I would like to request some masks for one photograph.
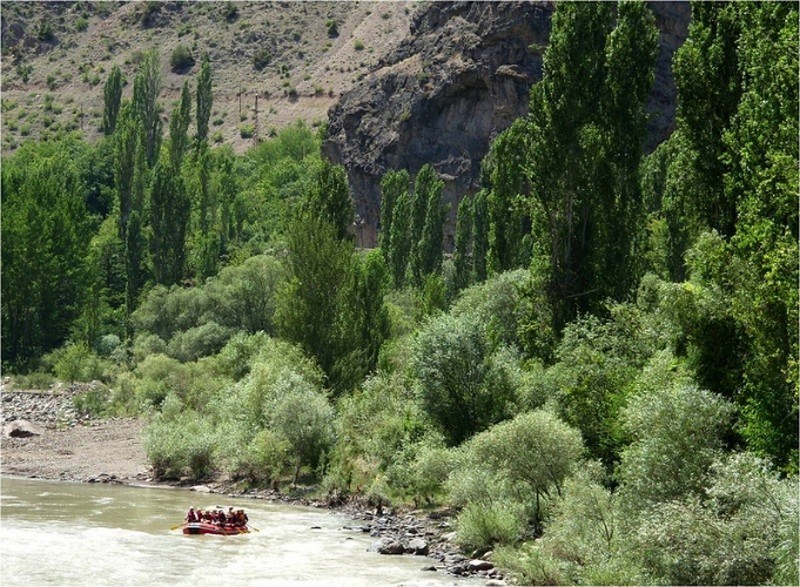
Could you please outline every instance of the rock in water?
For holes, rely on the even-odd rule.
[[[398,541],[388,538],[384,538],[373,543],[369,550],[373,552],[378,552],[379,554],[392,555],[402,555],[405,551],[405,547]]]
[[[429,547],[428,543],[424,540],[420,538],[414,538],[408,542],[408,545],[406,549],[406,552],[417,555],[427,555],[429,552]]]

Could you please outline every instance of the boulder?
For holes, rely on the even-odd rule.
[[[384,538],[373,543],[369,549],[369,551],[387,555],[401,555],[405,553],[405,548],[399,541],[388,538]]]
[[[16,420],[3,425],[3,438],[24,438],[41,435],[42,431],[39,427],[26,420]]]
[[[473,572],[489,570],[494,568],[494,564],[488,561],[480,559],[471,559],[467,565],[469,570]]]
[[[429,547],[428,543],[424,540],[420,538],[414,538],[408,542],[408,546],[406,548],[406,552],[416,555],[427,555],[429,552]]]

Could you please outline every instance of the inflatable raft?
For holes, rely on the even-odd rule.
[[[231,525],[227,525],[221,526],[216,524],[205,522],[192,522],[183,524],[182,529],[183,534],[202,534],[225,535],[234,535],[248,533],[251,532],[247,526]]]

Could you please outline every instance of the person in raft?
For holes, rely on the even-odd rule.
[[[186,514],[185,521],[187,523],[191,523],[198,522],[200,518],[193,507],[190,507],[188,513]]]

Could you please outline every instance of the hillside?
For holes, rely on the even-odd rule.
[[[300,118],[315,125],[327,120],[327,110],[405,37],[415,4],[396,2],[106,2],[2,2],[2,152],[14,150],[25,138],[41,138],[61,130],[81,130],[88,139],[99,137],[103,103],[103,86],[112,67],[118,64],[130,83],[142,52],[154,47],[160,52],[163,69],[162,104],[166,112],[187,78],[193,84],[203,54],[208,51],[213,67],[214,101],[211,134],[215,142],[231,144],[240,152],[259,135],[263,137]],[[190,68],[177,72],[170,67],[171,53],[181,44],[190,49],[195,62]],[[241,127],[250,125],[256,134],[252,139],[242,139]],[[129,82],[125,96],[133,89]]]

